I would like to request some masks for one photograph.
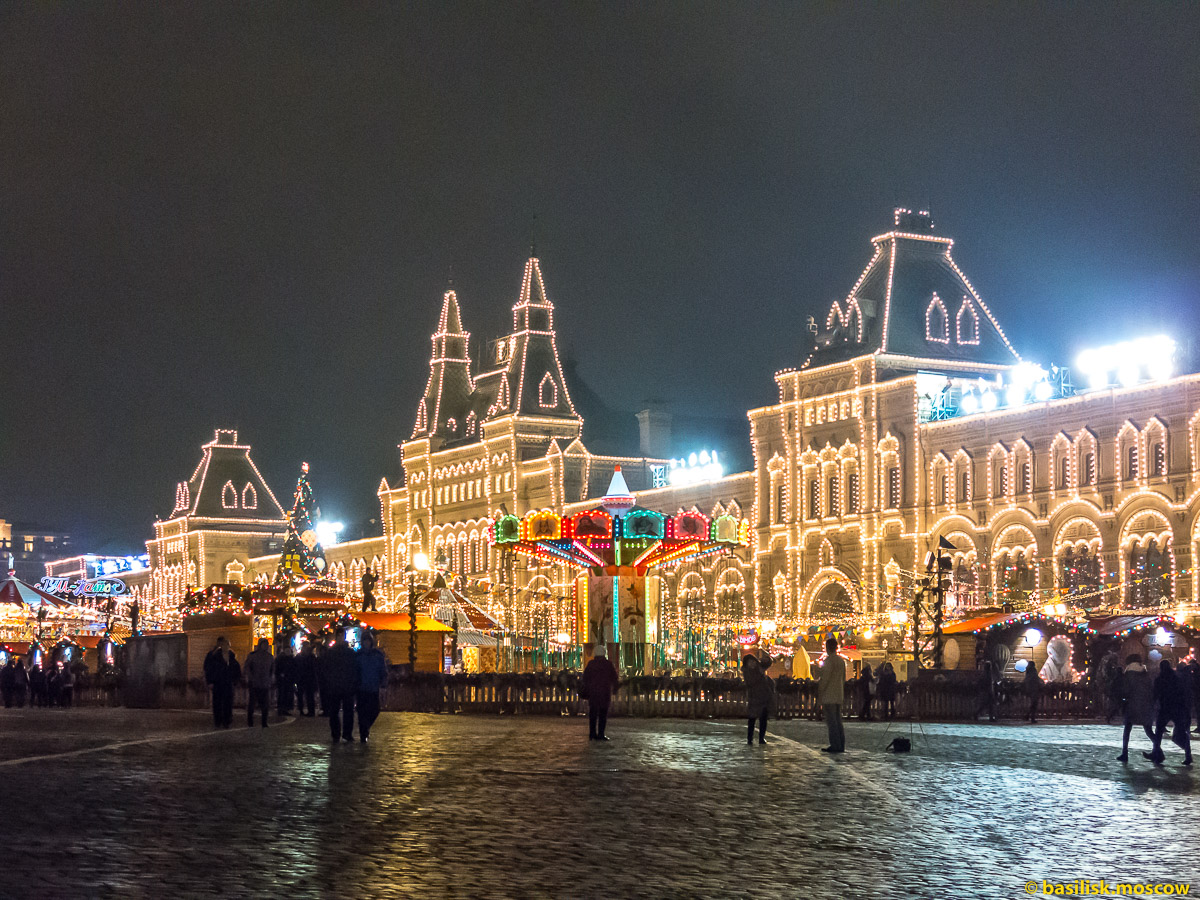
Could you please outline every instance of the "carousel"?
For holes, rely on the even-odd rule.
[[[93,608],[73,602],[69,598],[52,593],[18,579],[11,573],[0,585],[0,642],[5,659],[9,656],[25,659],[27,665],[42,664],[51,660],[62,662],[84,662],[93,668],[99,668],[101,663],[111,661],[114,650],[128,633],[111,615],[107,617]]]
[[[566,517],[547,510],[533,511],[520,518],[509,514],[493,520],[492,546],[545,563],[567,565],[574,571],[574,634],[563,634],[588,657],[596,644],[609,644],[609,658],[626,670],[642,672],[650,665],[665,666],[668,635],[662,622],[661,579],[654,573],[668,567],[746,547],[750,541],[749,521],[725,515],[712,519],[693,509],[673,516],[637,506],[618,465],[600,506]]]

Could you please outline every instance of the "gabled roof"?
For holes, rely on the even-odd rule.
[[[251,446],[239,444],[237,430],[217,429],[213,440],[202,445],[203,455],[191,478],[177,485],[175,505],[170,517],[185,515],[225,519],[266,520],[285,520],[284,511],[250,457]]]
[[[424,396],[420,403],[412,437],[439,437],[449,440],[464,436],[471,407],[473,388],[468,351],[469,334],[463,330],[455,290],[447,290],[444,295],[438,330],[431,337],[432,348],[429,377]]]
[[[557,352],[553,315],[554,308],[547,296],[538,258],[532,255],[526,262],[519,299],[513,310],[512,348],[503,377],[507,390],[502,386],[491,407],[494,416],[512,413],[537,416],[580,419],[571,400]]]
[[[952,239],[934,235],[930,214],[897,209],[893,229],[872,239],[874,254],[845,300],[834,302],[823,323],[818,322],[817,346],[804,365],[823,365],[869,354],[992,366],[1017,364],[1021,359],[986,304],[951,257]]]

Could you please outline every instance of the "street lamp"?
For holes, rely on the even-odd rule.
[[[428,556],[423,552],[417,551],[413,557],[413,562],[405,567],[405,572],[408,577],[409,585],[409,657],[410,673],[415,676],[417,652],[417,632],[416,621],[417,601],[415,577],[418,571],[428,571],[429,561]]]

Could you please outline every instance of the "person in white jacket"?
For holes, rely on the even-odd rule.
[[[829,738],[829,747],[822,748],[823,752],[842,753],[845,749],[845,739],[841,713],[844,697],[846,674],[845,660],[837,653],[837,640],[831,636],[826,642],[826,658],[820,669],[817,691],[819,704],[823,707]]]

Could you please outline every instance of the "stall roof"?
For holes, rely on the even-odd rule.
[[[954,622],[943,627],[942,634],[956,634],[977,633],[1002,625],[1017,626],[1025,624],[1047,623],[1057,628],[1061,628],[1078,633],[1088,629],[1088,625],[1036,612],[1026,612],[1024,613],[998,613]]]
[[[1102,636],[1110,637],[1119,634],[1141,631],[1151,628],[1163,627],[1191,635],[1200,634],[1196,629],[1186,624],[1178,622],[1170,616],[1148,615],[1119,615],[1090,620],[1090,625]]]
[[[408,631],[410,627],[408,613],[370,613],[353,614],[356,619],[366,625],[378,631]],[[418,613],[416,619],[416,631],[421,632],[452,632],[452,628],[426,615]]]
[[[13,604],[22,607],[34,608],[44,604],[56,608],[65,608],[75,605],[68,601],[42,590],[15,577],[9,577],[0,584],[0,603]]]

